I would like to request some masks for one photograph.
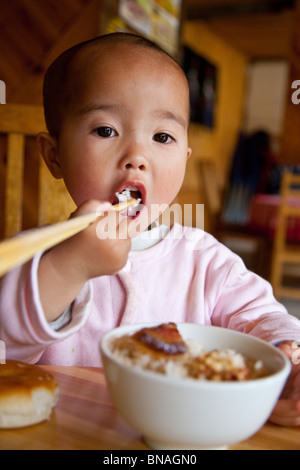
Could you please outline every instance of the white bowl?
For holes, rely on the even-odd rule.
[[[173,378],[153,372],[146,371],[123,365],[114,358],[109,349],[109,342],[113,337],[129,334],[151,324],[119,327],[106,334],[100,344],[103,365],[110,394],[116,408],[127,422],[143,436],[148,446],[154,449],[222,449],[248,438],[259,430],[269,417],[283,388],[291,368],[289,361],[279,349],[255,337],[224,328],[184,323],[178,323],[177,327],[184,339],[197,339],[207,350],[231,348],[249,358],[262,361],[273,372],[266,377],[248,381],[228,382],[199,381],[191,379]]]

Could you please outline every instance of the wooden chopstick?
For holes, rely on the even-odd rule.
[[[33,257],[35,253],[42,250],[46,250],[73,236],[86,228],[98,218],[102,215],[99,211],[94,211],[83,215],[66,220],[66,221],[51,225],[26,231],[19,234],[0,243],[0,276],[1,276],[18,265],[24,263]],[[138,201],[131,199],[112,206],[112,209],[119,212],[134,204]]]

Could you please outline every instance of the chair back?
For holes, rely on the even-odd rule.
[[[276,298],[287,297],[300,299],[300,287],[288,287],[283,284],[283,277],[285,273],[296,273],[298,270],[298,277],[300,274],[300,175],[287,171],[283,174],[280,193],[280,199],[277,224],[274,239],[271,280]]]
[[[6,238],[25,229],[50,223],[58,222],[67,218],[75,206],[62,181],[53,178],[39,154],[35,138],[39,132],[46,130],[42,106],[15,104],[1,104],[0,109],[0,201],[1,206],[0,225],[0,238]],[[24,213],[24,204],[35,209],[36,215],[30,225]],[[32,177],[35,173],[36,178]]]

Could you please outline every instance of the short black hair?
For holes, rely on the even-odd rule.
[[[43,92],[44,110],[46,125],[49,132],[53,137],[58,137],[63,122],[64,114],[74,99],[74,90],[75,82],[72,78],[74,60],[82,50],[93,45],[107,45],[111,47],[126,42],[126,43],[149,48],[167,56],[182,70],[180,66],[174,58],[156,44],[149,40],[136,34],[119,32],[121,33],[112,33],[96,37],[73,46],[57,57],[47,70],[44,79]]]

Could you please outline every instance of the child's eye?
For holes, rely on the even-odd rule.
[[[116,135],[116,133],[111,127],[105,126],[104,127],[100,127],[96,128],[94,132],[101,137],[104,138],[112,137]]]
[[[159,133],[154,135],[153,140],[160,143],[170,143],[175,140],[168,134],[166,133]]]

